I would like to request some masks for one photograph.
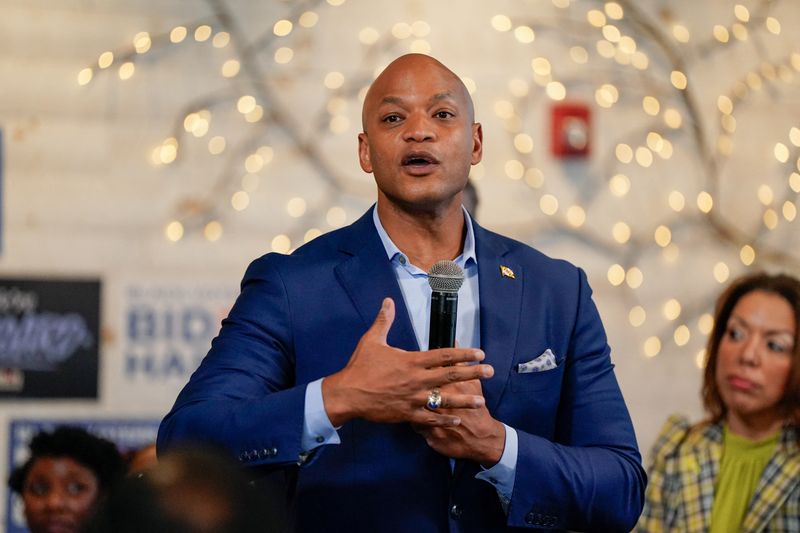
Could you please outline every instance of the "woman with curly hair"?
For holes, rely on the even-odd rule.
[[[703,403],[708,415],[704,422],[690,426],[685,418],[673,416],[667,421],[651,452],[645,505],[637,530],[641,532],[749,532],[779,532],[800,531],[800,345],[797,338],[800,319],[800,281],[790,276],[759,273],[738,279],[722,294],[717,303],[714,326],[707,345],[707,359],[702,390]]]
[[[80,428],[63,426],[51,432],[41,432],[34,436],[30,444],[30,458],[12,472],[8,485],[21,496],[26,520],[31,533],[70,533],[82,531],[86,526],[111,488],[121,481],[125,473],[125,464],[115,445],[107,440],[97,437]]]

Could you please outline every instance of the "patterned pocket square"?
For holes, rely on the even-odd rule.
[[[520,373],[529,373],[540,372],[550,370],[556,367],[556,363],[555,356],[552,351],[548,348],[541,355],[530,361],[518,365],[517,372]]]

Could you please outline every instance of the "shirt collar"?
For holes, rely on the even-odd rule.
[[[467,229],[462,253],[455,261],[458,264],[463,267],[470,263],[477,264],[477,259],[475,251],[475,240],[473,227],[471,218],[467,210],[461,205]],[[404,255],[391,239],[382,225],[378,215],[377,204],[373,209],[373,221],[389,260],[392,261],[395,257]]]

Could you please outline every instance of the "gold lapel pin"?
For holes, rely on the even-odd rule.
[[[500,269],[501,275],[508,278],[515,279],[515,275],[513,270],[506,266],[502,266],[501,264]]]

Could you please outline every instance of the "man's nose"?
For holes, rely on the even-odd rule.
[[[404,140],[408,141],[421,142],[430,141],[435,139],[435,131],[429,117],[418,114],[411,114],[406,121],[404,135]]]

